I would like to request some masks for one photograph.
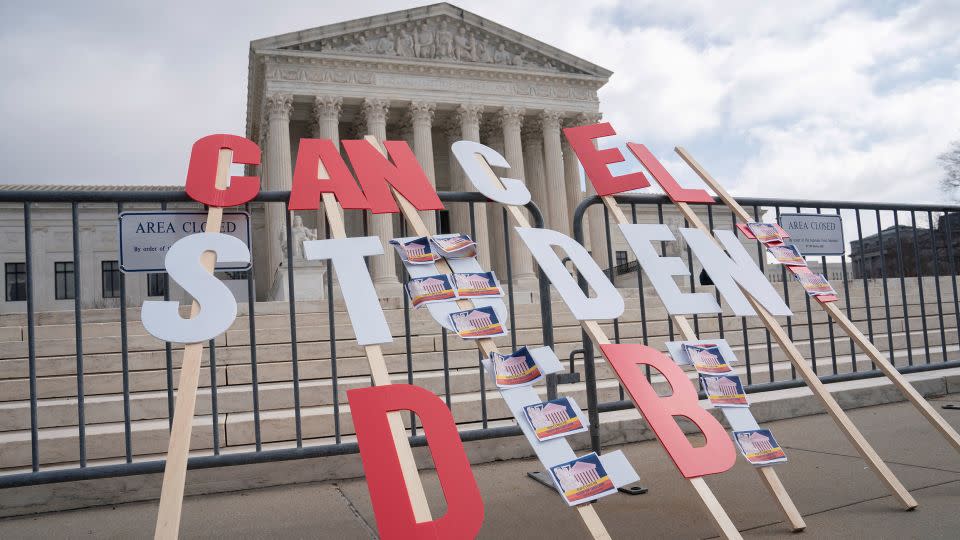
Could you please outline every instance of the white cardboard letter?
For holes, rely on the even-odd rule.
[[[473,184],[479,192],[491,199],[509,205],[516,205],[521,206],[527,204],[531,198],[530,193],[523,182],[515,179],[500,177],[498,181],[504,184],[501,188],[495,180],[497,177],[491,174],[490,166],[510,168],[509,164],[503,156],[494,150],[477,142],[463,140],[454,143],[451,148],[466,176]],[[480,161],[485,160],[486,164]]]
[[[731,230],[714,230],[714,234],[730,255],[729,257],[704,233],[697,229],[685,228],[680,231],[729,306],[737,316],[751,316],[756,314],[754,310],[741,290],[741,287],[774,316],[789,316],[793,313],[762,273]]]
[[[571,238],[559,232],[547,229],[515,227],[517,231],[537,261],[541,268],[553,284],[577,320],[599,320],[618,318],[624,312],[624,302],[623,298],[584,247]],[[594,298],[587,297],[553,249],[554,246],[560,247],[574,264],[596,294]]]
[[[364,260],[364,256],[383,255],[383,246],[378,236],[303,241],[305,259],[311,260],[331,260],[343,295],[349,316],[359,344],[366,345],[388,343],[393,340],[376,292]]]
[[[198,233],[184,237],[173,244],[165,257],[165,267],[170,277],[182,287],[201,307],[196,317],[189,319],[182,318],[179,313],[179,301],[145,301],[142,306],[141,319],[145,329],[152,335],[164,341],[180,343],[196,343],[209,340],[226,331],[235,319],[237,312],[236,299],[226,285],[205,269],[200,263],[201,255],[207,251],[216,252],[216,261],[250,263],[250,251],[240,239],[221,233]]]

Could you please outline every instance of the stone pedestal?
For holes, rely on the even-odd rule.
[[[319,300],[327,297],[326,269],[326,261],[313,261],[301,259],[295,259],[293,263],[294,293],[297,300]],[[278,267],[274,274],[269,299],[274,300],[289,300],[288,273],[287,261],[283,261]]]

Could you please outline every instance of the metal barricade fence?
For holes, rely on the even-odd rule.
[[[960,348],[957,333],[960,323],[956,276],[960,265],[960,233],[960,205],[919,205],[754,198],[736,198],[759,221],[779,220],[781,213],[839,214],[856,239],[852,243],[845,236],[843,257],[807,257],[810,268],[831,278],[846,313],[902,373],[960,367]],[[799,284],[792,283],[784,266],[767,263],[765,250],[759,242],[749,240],[745,247],[756,250],[758,264],[781,291],[795,315],[786,318],[787,331],[825,383],[883,376],[841,331],[837,336],[832,321],[819,310],[811,311],[811,301]],[[721,338],[730,341],[744,370],[747,393],[804,386],[789,363],[779,356],[768,329],[750,318],[719,314],[692,316],[694,329],[700,339]],[[610,217],[600,198],[592,195],[581,202],[575,210],[573,227],[575,239],[585,245],[585,220],[590,207],[601,204],[603,221],[589,220],[589,226],[603,225],[604,253],[608,277],[621,287],[629,278],[638,291],[637,298],[627,297],[627,309],[640,308],[629,322],[639,327],[623,337],[624,316],[612,322],[612,341],[641,343],[663,349],[662,342],[680,339],[670,318],[661,313],[652,318],[647,314],[662,307],[654,290],[644,295],[644,275],[637,263],[614,259],[615,233],[611,232]],[[599,398],[596,352],[586,333],[582,337],[592,449],[600,453],[599,413],[633,408],[619,383],[610,400]],[[625,194],[614,197],[633,223],[687,224],[667,196],[651,194]],[[710,229],[731,229],[744,241],[736,226],[736,217],[724,205],[692,205]],[[679,252],[691,273],[683,292],[712,290],[720,303],[719,293],[710,285],[702,285],[688,246]],[[667,256],[667,242],[660,242],[660,255]],[[665,331],[652,328],[658,323],[665,323]],[[621,239],[623,252],[633,254]],[[590,231],[590,239],[598,239],[597,231]]]
[[[22,206],[24,275],[16,274],[22,269],[14,266],[13,286],[24,293],[26,314],[0,314],[0,320],[22,321],[25,350],[22,359],[15,352],[0,358],[26,365],[26,376],[12,378],[15,385],[27,384],[26,400],[0,393],[0,402],[27,406],[20,431],[22,441],[29,431],[29,455],[20,466],[0,465],[0,488],[163,472],[164,460],[155,458],[167,448],[165,432],[160,445],[149,451],[135,451],[137,421],[165,419],[159,415],[133,411],[132,400],[164,392],[167,429],[173,420],[175,360],[180,354],[177,348],[148,336],[133,336],[138,343],[134,352],[130,348],[128,306],[127,275],[120,274],[117,304],[119,324],[119,351],[104,351],[102,347],[96,347],[97,362],[102,365],[106,356],[119,354],[119,370],[105,372],[110,377],[120,374],[120,418],[114,410],[111,414],[120,421],[106,422],[101,409],[93,420],[89,414],[85,384],[94,373],[85,372],[85,361],[94,355],[85,349],[83,296],[88,294],[81,285],[82,258],[81,245],[82,208],[107,209],[114,218],[126,208],[166,210],[171,206],[201,208],[182,191],[104,191],[100,190],[24,191],[0,191],[0,203],[4,212],[19,212],[16,206]],[[298,339],[297,315],[310,316],[298,310],[293,255],[293,242],[288,241],[285,252],[289,339],[258,344],[256,286],[253,268],[246,273],[246,313],[238,313],[238,318],[246,316],[247,349],[243,364],[235,360],[243,346],[231,345],[223,352],[229,365],[249,367],[249,382],[238,385],[243,389],[249,386],[249,396],[241,396],[217,377],[228,373],[217,366],[221,335],[207,343],[208,377],[209,399],[209,416],[198,407],[196,418],[209,417],[211,421],[209,452],[189,458],[189,469],[196,469],[358,453],[358,447],[341,424],[342,401],[340,397],[344,377],[356,384],[358,376],[338,374],[337,324],[350,324],[344,313],[337,311],[330,261],[326,261],[326,336]],[[73,348],[56,358],[38,350],[37,331],[44,325],[38,324],[35,294],[38,286],[36,279],[33,213],[37,204],[69,213],[72,234]],[[479,394],[480,419],[458,420],[464,442],[522,434],[509,415],[491,418],[488,412],[488,393],[482,364],[452,365],[447,331],[434,324],[441,341],[442,396],[450,409],[455,408],[451,396],[465,391],[452,389],[451,374],[475,376],[476,382],[458,382],[459,386],[477,387]],[[329,344],[329,353],[314,358],[329,360],[330,404],[333,421],[332,436],[305,437],[302,397],[301,346],[317,347],[307,341]],[[514,261],[517,255],[510,251],[510,236],[514,234],[505,209],[498,205],[503,224],[504,238],[490,240],[491,248],[504,250],[505,279],[501,276],[509,312],[509,343],[513,348],[534,344],[518,340],[518,305],[515,298]],[[266,436],[264,425],[276,426],[276,420],[265,418],[279,409],[261,410],[264,385],[289,382],[292,395],[293,437]],[[131,387],[131,354],[145,352],[162,355],[163,384],[146,390]],[[226,421],[221,419],[220,400],[225,396],[236,410],[249,415],[252,428],[250,444],[226,446],[220,435],[226,432]],[[48,397],[38,392],[38,380],[51,371],[43,364],[61,362],[70,357],[76,393]],[[402,292],[404,337],[395,336],[395,342],[403,342],[406,382],[412,384],[418,372],[437,372],[428,365],[424,370],[415,365],[410,302]],[[96,424],[118,426],[122,421],[122,430],[102,442],[122,445],[123,450],[108,458],[90,454],[88,427]],[[471,236],[476,236],[476,212],[486,212],[481,204],[496,205],[479,193],[439,192],[441,201],[468,206]],[[287,209],[288,191],[261,192],[245,210],[262,210],[265,215],[267,205],[282,205],[287,239],[292,237],[291,212]],[[281,347],[289,347],[290,378],[279,380],[275,374],[262,381],[263,358],[280,354]],[[552,315],[550,301],[540,302],[540,326],[543,346],[554,346]],[[42,405],[54,402],[62,409],[58,412],[76,421],[46,421]],[[66,449],[63,442],[44,438],[49,426],[56,428],[59,436],[76,434],[76,445]],[[414,447],[427,444],[411,412],[410,441]],[[539,299],[549,299],[549,284],[542,271],[537,270]],[[532,202],[526,206],[535,227],[544,226],[541,212]],[[546,382],[549,397],[556,397],[557,376],[551,375]],[[0,448],[3,444],[2,431],[13,431],[14,421],[0,428]],[[170,299],[169,284],[164,273],[163,299]],[[42,453],[48,446],[59,445],[50,459]],[[396,236],[405,236],[406,228],[402,221]],[[66,320],[56,314],[42,314],[52,320]],[[154,340],[147,348],[140,344],[140,338]],[[204,435],[199,427],[194,428],[194,440]],[[352,338],[339,342],[341,347],[351,347]],[[114,321],[101,312],[96,320]],[[260,317],[281,314],[274,308]],[[260,251],[251,238],[253,254]],[[324,221],[322,237],[329,237]],[[238,399],[249,406],[237,408]],[[103,391],[98,389],[96,399],[103,398]],[[440,231],[441,219],[437,212],[437,227]],[[219,396],[226,386],[229,395]]]

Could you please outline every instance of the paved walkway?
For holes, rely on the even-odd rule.
[[[741,459],[730,472],[709,477],[708,482],[746,538],[845,538],[850,539],[959,538],[960,529],[960,456],[905,402],[850,411],[854,421],[920,503],[918,510],[903,512],[854,452],[825,414],[775,422],[769,426],[788,450],[789,462],[778,467],[778,473],[808,523],[807,531],[796,536],[788,532],[779,512],[755,474]],[[320,538],[357,539],[376,538],[375,525],[363,479],[335,483],[306,484],[187,498],[183,513],[182,538]],[[622,446],[651,493],[640,496],[614,495],[596,504],[598,512],[614,538],[709,538],[716,535],[693,493],[656,441]],[[538,469],[536,461],[527,459],[474,466],[474,471],[484,498],[486,517],[480,538],[584,538],[576,513],[566,507],[557,494],[526,478],[526,472]],[[146,538],[152,536],[157,503],[129,504],[0,520],[0,538]],[[433,472],[423,474],[435,516],[443,512],[442,497]],[[960,403],[960,393],[934,400],[937,407],[953,426],[960,428],[960,411],[940,409],[941,404]]]

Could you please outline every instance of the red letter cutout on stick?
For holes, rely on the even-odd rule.
[[[254,176],[231,176],[229,188],[221,190],[215,187],[219,153],[221,149],[233,149],[233,163],[255,165],[260,164],[260,148],[252,141],[242,137],[226,134],[217,134],[204,137],[196,141],[193,145],[187,174],[185,190],[190,197],[197,201],[210,206],[221,207],[237,206],[247,202],[256,196],[260,188],[259,178]]]
[[[343,144],[371,209],[372,213],[395,213],[400,212],[391,194],[390,185],[419,210],[444,210],[443,204],[405,141],[387,141],[383,143],[389,155],[389,160],[378,151],[372,144],[365,140],[344,140]]]
[[[332,141],[328,139],[301,139],[297,156],[297,161],[293,177],[289,205],[289,210],[315,210],[319,208],[322,193],[333,193],[344,209],[369,209],[367,201]],[[318,179],[318,166],[321,162],[327,173],[327,179]]]
[[[371,500],[381,539],[419,539],[474,538],[479,531],[483,520],[483,503],[451,413],[442,400],[428,390],[412,385],[397,384],[349,390],[348,398]],[[429,522],[416,523],[386,413],[399,410],[413,411],[420,418],[447,504],[446,515]]]
[[[698,203],[713,204],[714,200],[705,190],[685,188],[681,187],[644,144],[631,143],[626,145],[658,183],[673,202]]]
[[[690,478],[723,472],[731,468],[735,463],[736,453],[730,438],[720,423],[699,405],[697,392],[682,370],[669,357],[653,348],[637,344],[601,344],[601,350],[615,371],[636,405],[684,477]],[[672,395],[661,398],[640,369],[641,365],[648,365],[660,371],[671,385]],[[695,423],[706,437],[706,445],[697,448],[693,447],[675,420],[674,416],[682,416]]]
[[[641,171],[615,177],[610,172],[607,165],[624,161],[623,155],[617,148],[599,149],[594,146],[593,139],[617,134],[609,123],[564,128],[564,132],[571,146],[584,168],[586,175],[593,185],[598,195],[604,196],[651,186]]]

